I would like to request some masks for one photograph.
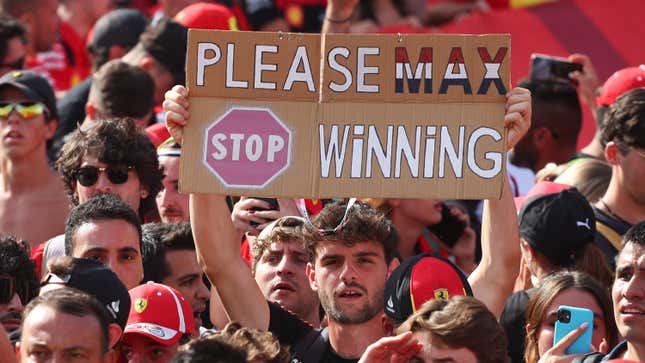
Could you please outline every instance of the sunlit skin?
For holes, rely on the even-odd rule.
[[[179,342],[171,345],[163,345],[149,338],[139,334],[131,334],[124,335],[122,346],[121,344],[121,353],[126,362],[131,363],[165,363],[170,361],[177,353]]]
[[[350,247],[340,243],[324,242],[317,247],[315,265],[315,271],[308,265],[308,271],[310,283],[313,289],[317,291],[322,306],[327,313],[329,319],[346,324],[356,324],[367,321],[375,317],[383,308],[384,285],[388,272],[388,267],[385,261],[383,246],[375,242],[370,241],[357,243]]]
[[[540,356],[553,346],[554,329],[557,318],[558,307],[563,305],[589,309],[594,313],[592,343],[594,347],[600,347],[602,340],[607,338],[606,333],[606,326],[602,309],[592,294],[583,290],[574,288],[570,288],[559,293],[553,300],[547,309],[547,313],[537,332],[538,349]]]
[[[431,332],[427,331],[418,331],[413,333],[413,338],[420,342],[423,346],[420,352],[414,355],[408,362],[413,363],[476,363],[478,362],[475,354],[466,348],[451,348],[444,344],[438,339],[432,337]]]
[[[83,224],[79,227],[73,237],[73,244],[72,257],[88,258],[97,260],[114,271],[126,288],[130,289],[140,284],[143,277],[143,267],[139,241],[140,237],[136,228],[128,222],[118,219],[98,220]]]
[[[627,243],[620,253],[617,260],[616,267],[616,277],[612,289],[612,297],[614,308],[614,314],[619,333],[628,341],[628,347],[639,347],[642,352],[645,346],[645,247],[632,243]]]
[[[202,270],[197,261],[196,250],[184,249],[186,250],[170,250],[166,252],[165,261],[171,274],[161,281],[161,283],[172,287],[179,291],[184,297],[191,307],[194,314],[195,322],[195,326],[199,328],[202,324],[200,314],[205,311],[207,301],[210,297],[210,293],[202,279]]]
[[[24,322],[20,342],[16,348],[19,361],[23,363],[30,362],[42,363],[46,362],[93,363],[105,363],[111,361],[111,353],[103,353],[101,347],[101,330],[99,322],[95,316],[89,315],[81,317],[57,311],[47,305],[40,305],[33,309]]]
[[[21,317],[24,307],[22,302],[18,294],[14,293],[13,297],[11,299],[8,303],[4,304],[0,304],[0,322],[4,328],[6,332],[12,332],[19,329],[21,321]]]
[[[269,300],[277,302],[284,307],[290,310],[303,319],[315,325],[319,323],[318,311],[319,307],[318,297],[309,285],[306,273],[308,259],[303,246],[298,240],[290,242],[273,243],[266,248],[255,267],[254,277],[264,296]]]

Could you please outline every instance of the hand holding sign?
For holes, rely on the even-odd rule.
[[[520,87],[516,87],[506,94],[507,100],[505,108],[504,125],[509,131],[507,138],[507,150],[512,149],[526,133],[530,127],[531,121],[531,95],[529,90]]]
[[[183,140],[183,127],[186,126],[188,118],[190,117],[188,110],[189,103],[188,98],[188,93],[185,87],[180,85],[176,85],[170,90],[165,93],[165,99],[162,106],[166,114],[166,126],[174,141],[181,145]]]

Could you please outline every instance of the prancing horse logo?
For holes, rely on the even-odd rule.
[[[139,298],[137,299],[136,299],[134,304],[135,310],[136,312],[140,314],[147,308],[148,302],[146,298]]]

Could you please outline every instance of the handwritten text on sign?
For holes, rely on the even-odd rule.
[[[504,155],[503,118],[510,66],[510,39],[507,35],[472,36],[319,35],[198,31],[189,32],[187,80],[191,102],[191,118],[186,134],[185,158],[193,161],[182,163],[182,191],[248,193],[251,188],[256,195],[327,197],[348,196],[479,198],[499,195]],[[217,131],[225,125],[234,128]],[[236,120],[222,123],[222,118]]]

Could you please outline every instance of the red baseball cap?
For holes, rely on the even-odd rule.
[[[564,190],[570,189],[572,187],[570,185],[558,183],[547,181],[540,181],[531,188],[526,195],[513,198],[517,211],[521,209],[523,205],[525,200],[534,196],[540,195],[553,194],[558,193]]]
[[[183,8],[180,12],[175,15],[174,20],[179,23],[188,28],[216,30],[238,30],[236,19],[232,12],[224,5],[213,3],[198,2]]]
[[[610,106],[614,101],[618,97],[631,89],[645,87],[645,65],[642,64],[637,67],[630,67],[622,69],[616,72],[611,76],[607,80],[603,85],[599,94],[596,99],[596,106]]]
[[[195,324],[192,310],[189,304],[178,291],[168,286],[151,282],[133,288],[129,291],[131,302],[130,312],[124,332],[124,338],[131,334],[139,334],[147,337],[163,345],[172,345],[179,341],[183,334],[195,334]]]

